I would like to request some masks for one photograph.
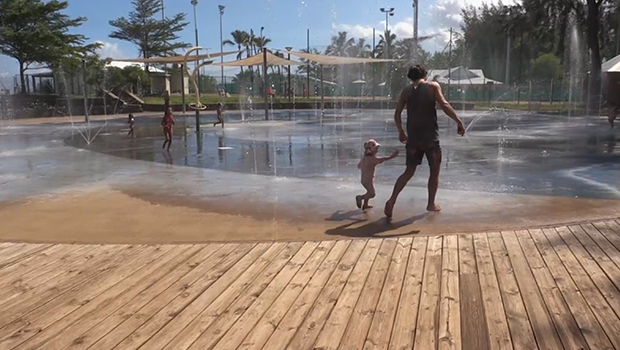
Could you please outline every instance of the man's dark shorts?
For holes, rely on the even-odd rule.
[[[424,156],[426,155],[427,160],[430,167],[438,167],[441,162],[442,158],[442,153],[439,141],[435,141],[427,146],[413,145],[407,144],[406,147],[407,153],[406,158],[406,162],[407,166],[416,166],[421,164]]]

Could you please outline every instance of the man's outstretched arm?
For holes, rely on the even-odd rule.
[[[458,131],[459,135],[463,136],[465,131],[464,130],[464,126],[461,120],[457,115],[455,111],[448,101],[444,97],[442,90],[439,84],[435,82],[431,83],[434,87],[435,92],[434,96],[436,101],[444,112],[447,115],[457,123],[458,127]]]

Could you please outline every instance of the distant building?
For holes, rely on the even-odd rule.
[[[437,82],[441,84],[461,85],[480,86],[490,83],[497,84],[503,84],[502,82],[485,77],[484,73],[482,69],[470,69],[463,67],[457,67],[449,69],[434,69],[429,71],[428,76],[428,80]]]

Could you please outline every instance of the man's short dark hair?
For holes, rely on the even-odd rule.
[[[407,77],[413,81],[415,81],[420,79],[427,78],[426,77],[428,73],[420,64],[410,67],[409,71],[408,72]]]

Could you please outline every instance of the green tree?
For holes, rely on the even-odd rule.
[[[243,48],[247,48],[249,44],[250,36],[246,31],[236,30],[231,33],[232,40],[224,40],[223,45],[237,46],[238,52],[236,59],[238,60],[242,59]],[[240,67],[241,73],[243,73],[243,67]]]
[[[119,90],[126,88],[128,85],[134,88],[135,93],[142,94],[150,89],[151,80],[148,74],[138,66],[130,65],[123,68],[111,67],[107,67],[107,73],[106,86],[108,89]]]
[[[535,79],[540,79],[545,81],[558,80],[562,78],[563,74],[563,70],[560,59],[553,54],[544,54],[540,56],[532,62],[532,77]]]
[[[72,18],[61,12],[68,7],[68,2],[53,0],[46,2],[39,0],[0,0],[0,53],[16,59],[19,64],[20,80],[22,93],[26,93],[25,72],[34,63],[52,65],[59,63],[62,58],[69,57],[82,57],[98,48],[98,44],[85,45],[86,37],[79,34],[70,34],[69,30],[80,26],[86,19],[82,17]]]
[[[134,11],[130,12],[128,18],[123,17],[110,21],[110,25],[116,28],[109,36],[112,38],[127,41],[134,44],[138,47],[140,54],[143,58],[148,58],[157,56],[162,57],[172,54],[175,50],[187,48],[191,45],[179,40],[179,33],[189,24],[185,20],[186,14],[180,13],[176,14],[170,18],[160,19],[155,16],[161,9],[161,0],[133,0]],[[148,70],[148,65],[145,65],[145,70]]]

